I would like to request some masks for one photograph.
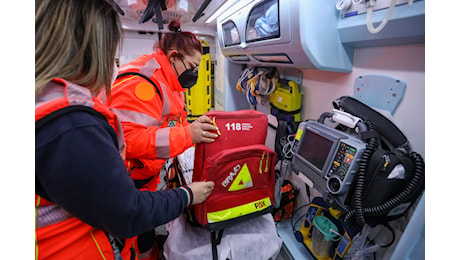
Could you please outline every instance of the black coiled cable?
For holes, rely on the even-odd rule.
[[[418,195],[424,188],[424,178],[425,168],[424,161],[420,154],[414,152],[410,152],[409,156],[414,163],[415,167],[414,174],[408,183],[403,190],[393,197],[380,205],[368,208],[362,208],[362,191],[358,191],[358,187],[355,191],[355,208],[348,212],[345,217],[345,222],[350,223],[354,216],[356,221],[359,225],[364,225],[364,216],[382,216],[386,215],[393,209],[397,206],[404,202],[409,200],[413,196]],[[359,178],[357,182],[357,186],[362,190],[363,189],[362,184],[365,178]],[[362,220],[359,214],[363,215]],[[361,175],[360,171],[357,176]]]
[[[364,217],[365,213],[362,203],[363,201],[362,196],[364,192],[365,179],[366,173],[368,167],[368,163],[372,155],[378,147],[378,141],[377,137],[371,137],[362,156],[361,162],[359,166],[356,178],[356,183],[354,192],[353,209],[346,214],[345,219],[345,223],[350,223],[353,216],[355,216],[356,222],[360,225],[364,225],[365,221]],[[369,132],[374,131],[374,125],[369,121],[367,120],[364,122]]]
[[[423,188],[424,182],[424,176],[425,168],[423,158],[419,154],[415,152],[410,152],[409,157],[414,161],[415,167],[415,171],[413,176],[409,182],[403,190],[392,198],[380,205],[369,208],[364,208],[364,214],[367,216],[377,216],[384,215],[388,214],[391,210],[413,196],[418,194]]]

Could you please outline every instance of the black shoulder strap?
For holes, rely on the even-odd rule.
[[[89,113],[94,115],[108,122],[106,117],[104,115],[97,111],[89,107],[81,105],[74,105],[76,106],[71,106],[65,107],[52,113],[47,115],[41,119],[36,122],[36,131],[38,130],[45,125],[55,119],[65,114],[75,111],[81,111]]]
[[[140,73],[134,72],[124,72],[126,73],[119,74],[117,77],[117,79],[127,76],[131,75],[134,76],[138,76],[144,78],[146,80],[155,87],[156,91],[158,94],[161,100],[163,100],[162,97],[162,95],[159,88],[158,87],[150,78]]]

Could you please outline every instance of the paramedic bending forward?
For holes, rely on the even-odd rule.
[[[201,60],[202,48],[200,41],[195,35],[189,32],[181,32],[179,22],[173,21],[169,24],[170,33],[164,33],[156,46],[156,51],[150,54],[143,55],[132,61],[120,67],[119,76],[112,88],[112,99],[109,105],[116,114],[122,123],[126,144],[126,158],[125,163],[131,177],[139,189],[146,189],[154,192],[160,180],[159,176],[161,168],[167,159],[176,157],[195,144],[205,142],[210,143],[218,136],[214,133],[217,129],[208,117],[202,116],[191,124],[187,122],[187,112],[185,106],[184,92],[195,84],[198,76],[198,66]],[[154,232],[140,236],[138,242],[139,250],[141,254],[140,259],[148,259],[152,254]]]
[[[122,131],[115,115],[93,97],[103,90],[110,96],[111,79],[113,74],[115,52],[122,35],[121,25],[113,0],[36,0],[35,44],[36,48],[35,59],[35,114],[36,120],[35,155],[36,259],[120,259],[120,252],[124,260],[132,259],[133,237],[178,217],[188,205],[203,202],[215,185],[211,182],[194,182],[187,187],[155,192],[142,192],[137,189],[129,177],[120,154],[124,145]]]
[[[211,142],[218,136],[211,132],[217,130],[208,117],[202,116],[191,124],[186,121],[187,112],[185,106],[184,92],[195,84],[198,76],[198,66],[201,60],[202,48],[200,41],[193,33],[180,31],[178,22],[172,21],[169,25],[169,29],[175,31],[171,33],[164,33],[156,46],[157,51],[151,54],[143,55],[132,61],[120,67],[119,75],[112,88],[112,100],[107,103],[117,115],[122,124],[126,143],[126,158],[125,162],[131,177],[139,188],[146,188],[152,192],[160,181],[159,173],[167,158],[174,158],[196,143]]]

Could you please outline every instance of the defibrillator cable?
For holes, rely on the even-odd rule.
[[[278,209],[280,207],[281,199],[281,187],[283,184],[287,174],[288,174],[290,163],[290,161],[286,160],[281,161],[280,174],[276,181],[275,185],[274,200],[274,208]]]
[[[360,226],[364,225],[365,221],[364,216],[363,201],[362,197],[364,192],[365,178],[369,160],[377,148],[377,137],[371,135],[365,150],[363,153],[360,165],[359,165],[357,174],[356,175],[356,183],[354,192],[353,209],[346,214],[345,219],[345,223],[351,223],[351,220],[354,216],[356,221]],[[374,133],[374,127],[370,121],[366,120],[364,123],[367,129],[367,133]]]

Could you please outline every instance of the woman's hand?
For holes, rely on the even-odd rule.
[[[214,139],[218,137],[218,135],[214,132],[218,132],[218,127],[214,125],[213,126],[212,120],[208,117],[204,115],[203,115],[196,120],[188,126],[191,134],[192,139],[194,144],[199,143],[210,143],[214,141]]]

